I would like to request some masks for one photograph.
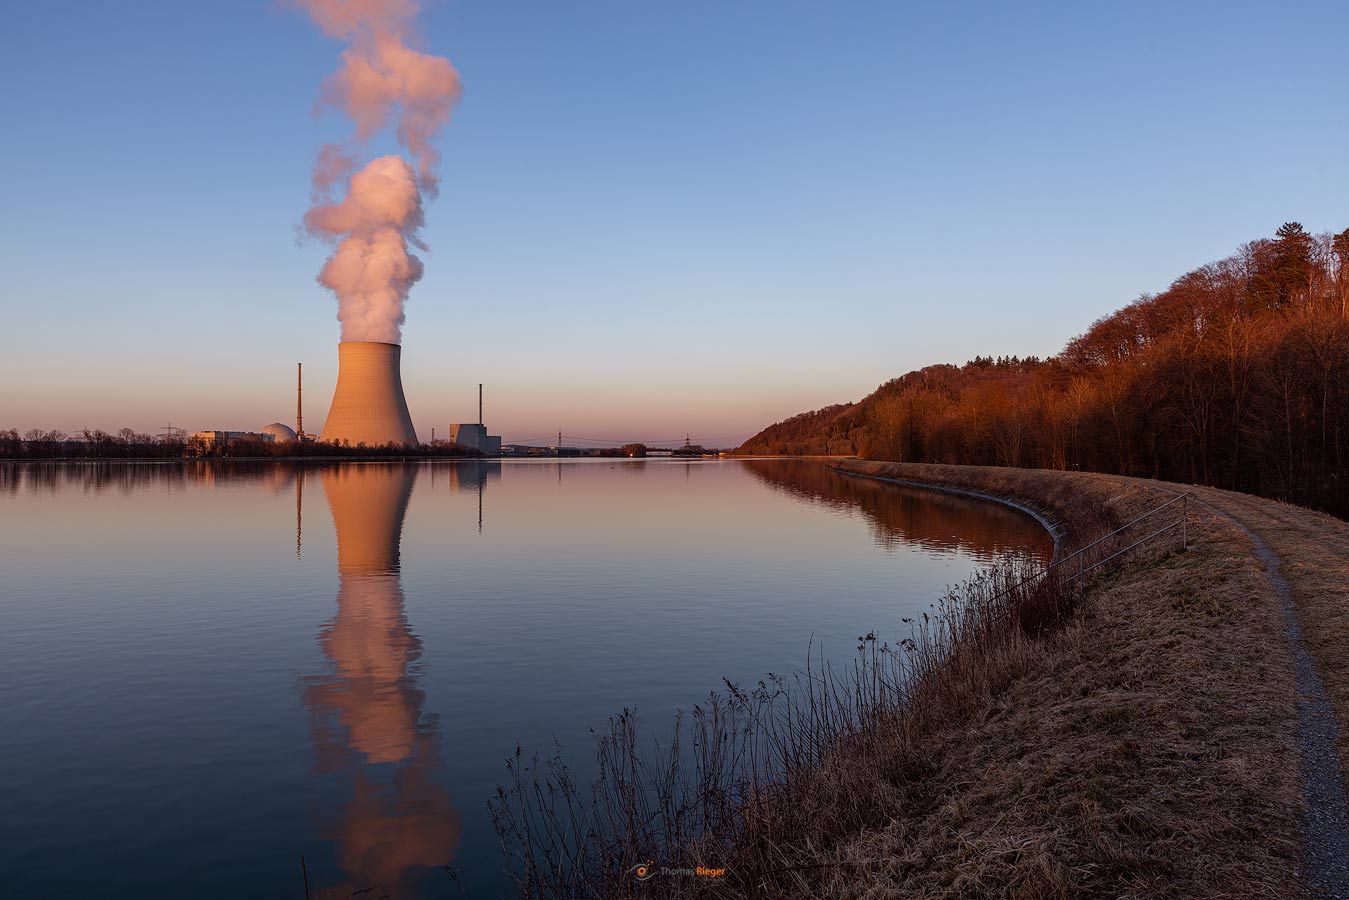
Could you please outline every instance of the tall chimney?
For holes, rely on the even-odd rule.
[[[479,416],[478,425],[483,426],[483,386],[481,382],[479,385]]]
[[[356,341],[344,341],[339,344],[339,375],[332,402],[321,437],[322,441],[346,442],[353,446],[363,443],[370,446],[389,444],[416,446],[418,441],[405,401],[400,372],[401,346],[392,343]]]
[[[302,409],[302,363],[297,363],[297,420],[296,431],[297,439],[302,441],[304,437]]]

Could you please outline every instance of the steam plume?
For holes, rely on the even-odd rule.
[[[338,298],[343,341],[400,342],[407,293],[422,275],[422,263],[407,247],[425,248],[416,234],[423,222],[422,195],[437,196],[439,155],[431,142],[448,120],[462,90],[458,74],[448,59],[423,53],[409,46],[418,9],[417,0],[296,0],[326,35],[348,41],[339,70],[325,81],[320,103],[343,110],[355,123],[354,141],[359,145],[393,123],[398,142],[411,153],[416,167],[397,156],[378,157],[357,172],[357,160],[349,148],[328,144],[320,149],[313,176],[314,204],[304,219],[307,231],[338,244],[318,277]],[[345,182],[346,194],[339,202],[331,199],[335,187]]]

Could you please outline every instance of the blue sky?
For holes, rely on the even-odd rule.
[[[426,277],[412,290],[404,333],[404,379],[418,432],[475,417],[476,383],[488,383],[488,424],[511,440],[556,432],[618,439],[693,435],[723,445],[796,411],[860,397],[888,378],[922,365],[986,354],[1050,354],[1100,316],[1292,218],[1316,232],[1349,227],[1349,67],[1343,63],[1349,6],[1329,3],[948,4],[588,0],[444,0],[423,9],[424,48],[451,57],[464,79],[464,98],[443,138],[443,194],[428,207]],[[297,239],[316,147],[349,131],[339,115],[313,115],[318,88],[341,52],[300,14],[271,2],[19,4],[7,12],[0,173],[1,302],[7,334],[0,357],[0,427],[255,427],[292,416],[294,362],[305,361],[309,428],[321,423],[336,372],[336,303],[314,280],[327,248]]]

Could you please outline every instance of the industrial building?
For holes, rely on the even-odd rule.
[[[501,437],[497,435],[488,435],[485,426],[481,424],[473,424],[451,423],[449,427],[449,437],[451,441],[465,447],[473,449],[488,455],[500,455],[502,447]]]
[[[275,422],[268,425],[263,428],[261,434],[269,437],[275,443],[293,443],[297,441],[297,436],[296,431],[284,424],[279,422]]]
[[[450,423],[449,428],[449,437],[451,441],[464,447],[476,450],[487,455],[496,456],[501,454],[502,446],[500,435],[489,435],[483,421],[483,385],[479,383],[479,419],[477,423]]]
[[[190,435],[189,442],[205,447],[209,447],[218,444],[230,443],[240,441],[248,441],[266,443],[272,443],[276,437],[265,429],[263,432],[256,432],[211,430],[194,432]]]

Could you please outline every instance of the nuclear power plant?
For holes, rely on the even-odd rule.
[[[339,372],[330,408],[319,441],[353,446],[382,447],[391,445],[412,448],[420,447],[404,395],[401,377],[401,345],[386,342],[344,341],[339,343]],[[227,444],[248,443],[283,445],[310,444],[316,437],[304,431],[302,365],[297,363],[295,427],[275,421],[256,431],[211,430],[194,432],[187,443],[197,456]],[[478,422],[449,424],[449,440],[431,443],[444,448],[452,443],[488,456],[501,455],[502,437],[489,434],[483,418],[483,384],[478,384]]]
[[[354,446],[364,443],[369,446],[392,444],[416,447],[419,442],[411,421],[402,386],[400,369],[401,347],[393,343],[361,341],[344,341],[339,344],[339,374],[332,402],[320,439],[325,442],[344,442]]]

